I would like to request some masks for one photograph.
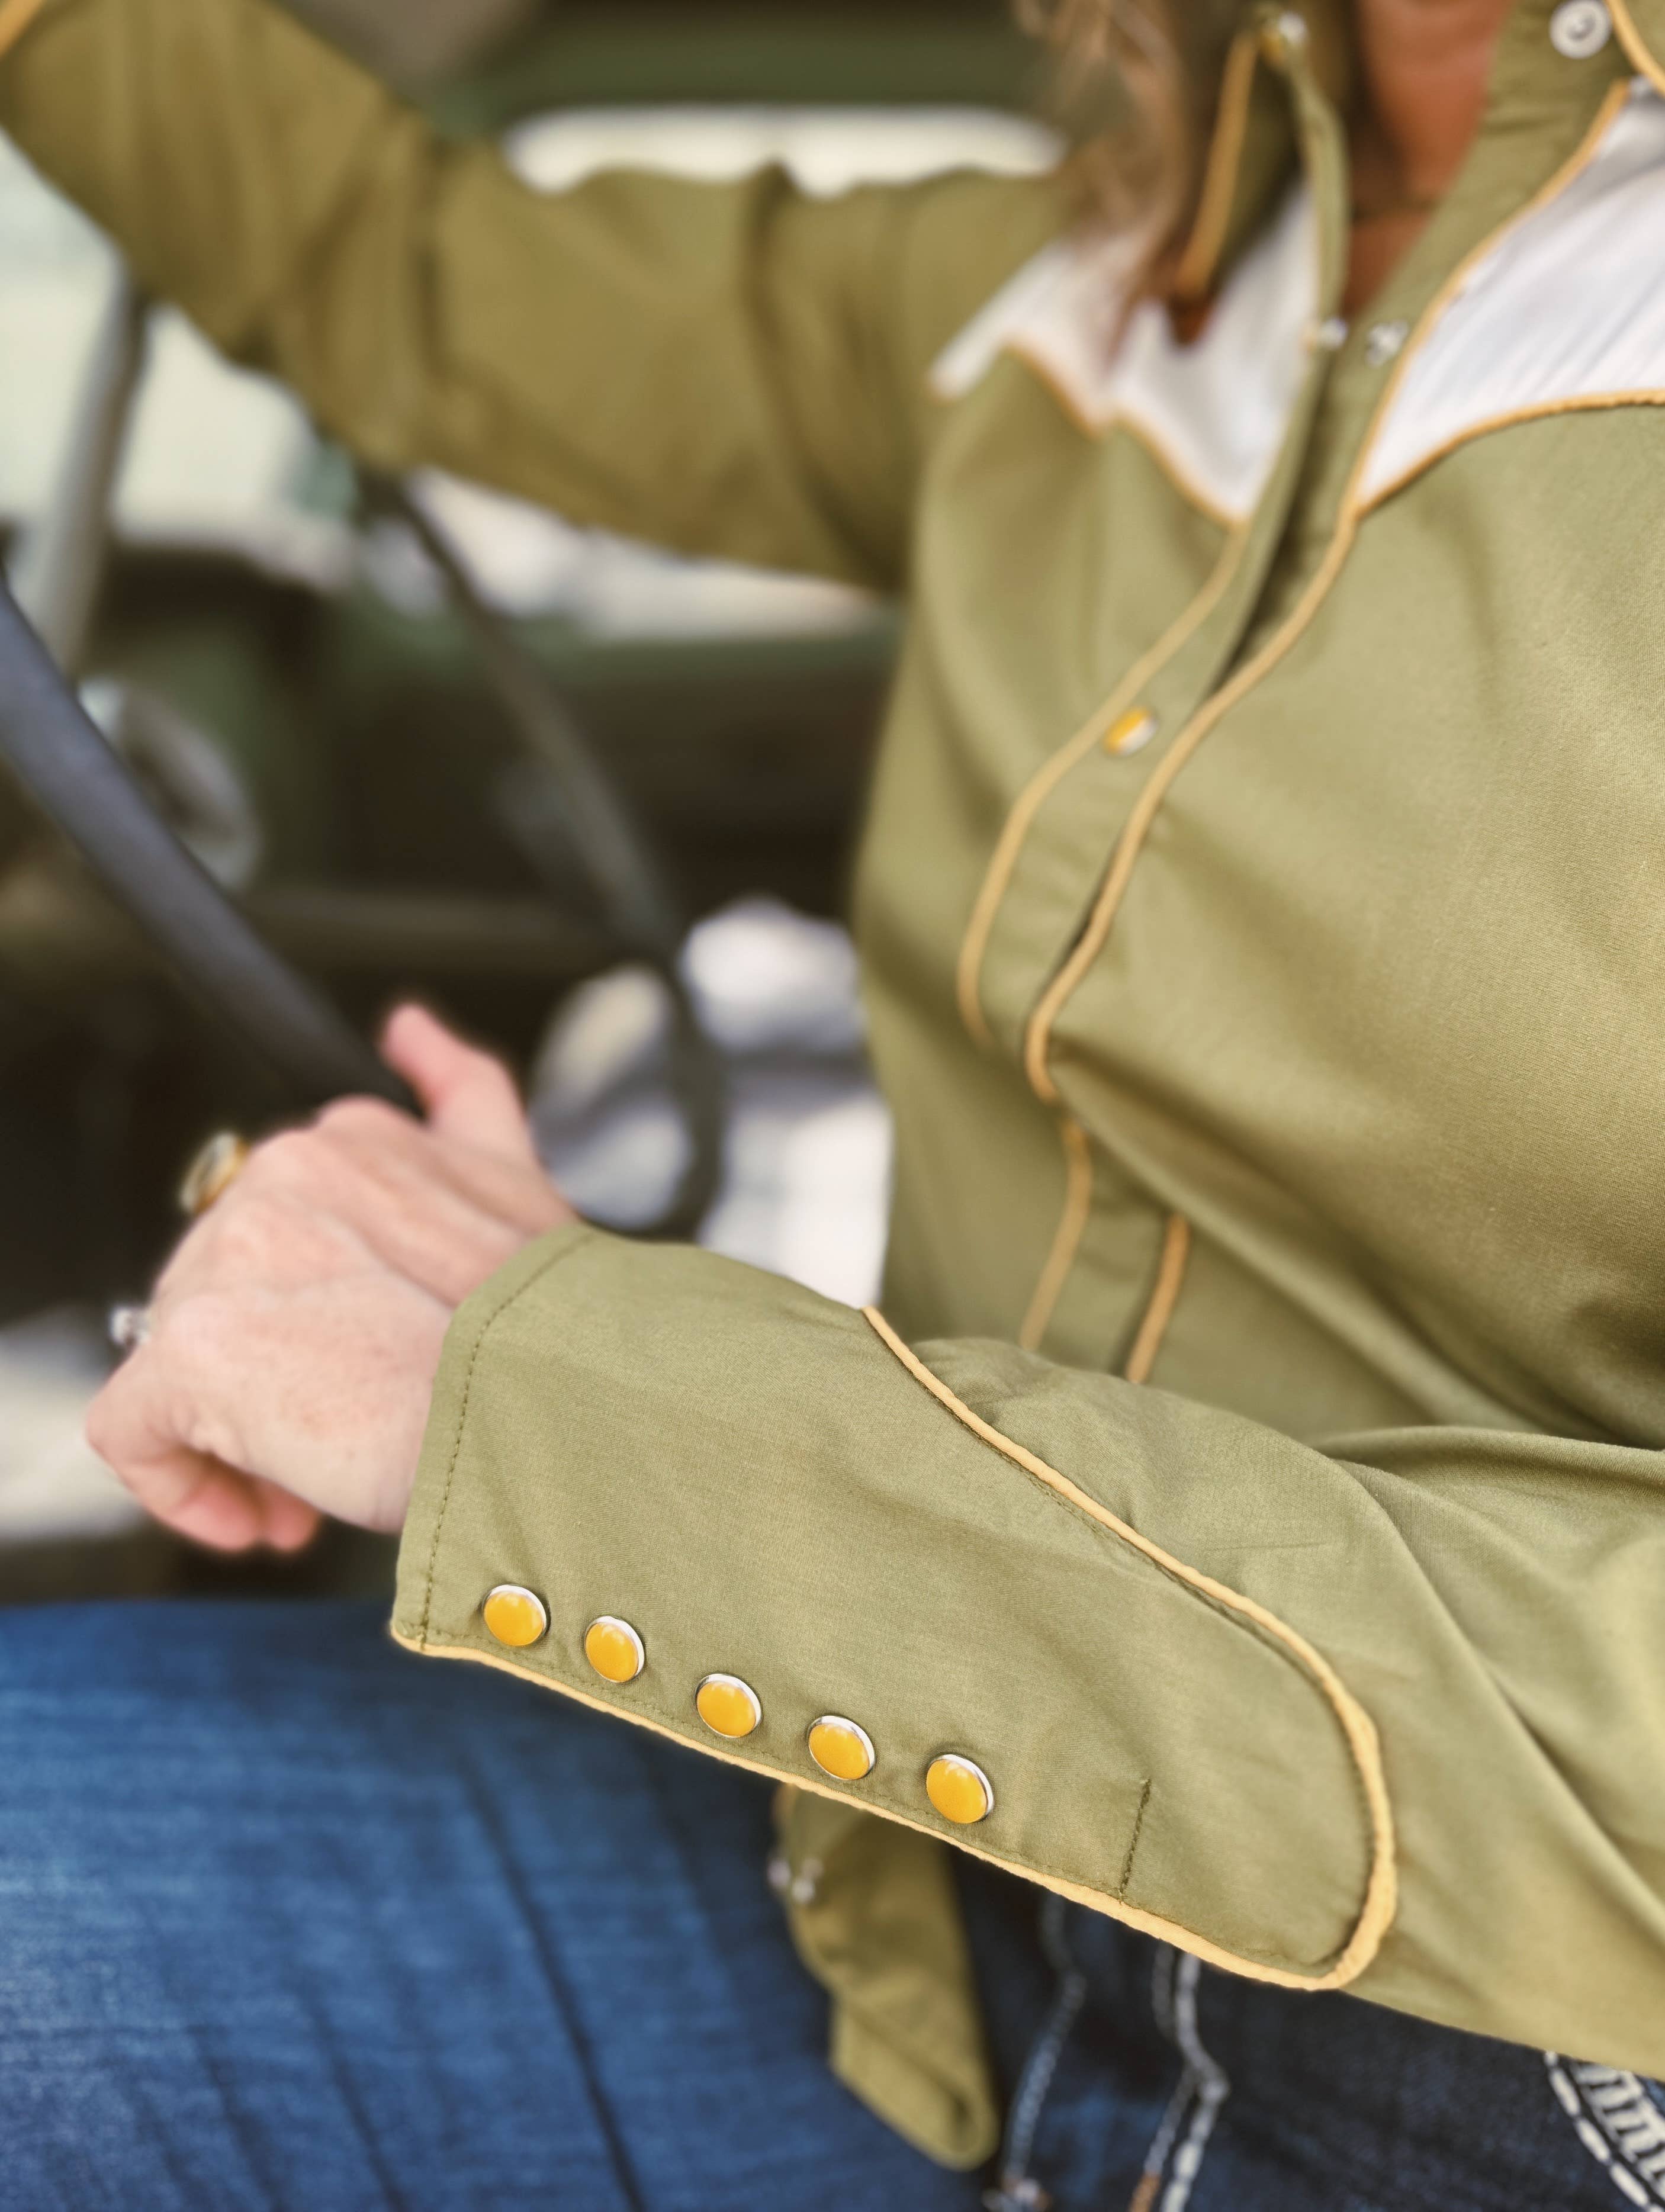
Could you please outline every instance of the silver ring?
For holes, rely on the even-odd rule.
[[[107,1334],[112,1344],[125,1352],[136,1350],[148,1342],[152,1333],[153,1310],[149,1305],[118,1304],[110,1307],[106,1321]]]

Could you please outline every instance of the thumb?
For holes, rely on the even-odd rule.
[[[409,1003],[398,1008],[386,1024],[380,1044],[384,1058],[411,1085],[434,1133],[478,1149],[519,1159],[532,1158],[532,1148],[524,1109],[514,1082],[501,1061],[465,1042],[425,1009]]]

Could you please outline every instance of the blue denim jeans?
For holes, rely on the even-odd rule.
[[[1247,1988],[995,1875],[966,1867],[965,1893],[999,2060],[1013,2098],[999,2176],[946,2174],[884,2130],[826,2071],[824,2001],[797,1965],[767,1882],[768,1790],[746,1777],[495,1674],[399,1654],[366,1607],[164,1603],[0,1613],[0,2207],[6,2212],[471,2211],[528,2202],[592,2212],[972,2212],[983,2203],[1030,2212],[1602,2212],[1645,2203],[1648,2116],[1665,2117],[1649,2085],[1449,2034],[1343,1999],[1300,1999]]]
[[[964,1887],[992,2034],[1009,2093],[1008,2128],[989,2212],[1624,2212],[1624,2207],[1665,2207],[1665,2090],[1632,2074],[1436,2027],[1342,1995],[1310,1996],[1273,1990],[1221,1973],[1061,1899],[974,1875]]]

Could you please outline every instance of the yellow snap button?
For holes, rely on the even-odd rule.
[[[848,1782],[860,1781],[871,1772],[877,1759],[872,1740],[858,1724],[842,1717],[823,1716],[811,1723],[807,1733],[807,1743],[811,1758],[823,1771],[833,1778]]]
[[[523,1648],[538,1643],[548,1631],[549,1616],[544,1602],[533,1591],[519,1585],[501,1584],[490,1590],[483,1602],[482,1613],[487,1630],[497,1642],[511,1648]]]
[[[707,1675],[699,1684],[696,1698],[696,1710],[702,1722],[714,1733],[730,1740],[745,1737],[755,1730],[762,1720],[762,1705],[754,1691],[741,1678],[719,1673]]]
[[[603,1615],[592,1621],[586,1632],[582,1647],[587,1662],[599,1676],[616,1686],[628,1683],[640,1674],[645,1665],[645,1649],[641,1636],[629,1623],[617,1617]]]
[[[983,1820],[994,1808],[994,1798],[991,1783],[980,1767],[964,1756],[952,1753],[938,1755],[931,1763],[926,1775],[926,1790],[931,1804],[942,1817],[957,1825],[973,1825]]]
[[[1158,726],[1157,717],[1146,708],[1133,708],[1117,718],[1106,732],[1103,742],[1106,751],[1121,757],[1139,750],[1155,736]]]

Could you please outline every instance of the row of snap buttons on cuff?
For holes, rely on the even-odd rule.
[[[987,1777],[975,1762],[957,1753],[943,1753],[932,1759],[925,1776],[926,1794],[935,1811],[955,1825],[974,1825],[993,1812],[995,1796]],[[805,1742],[813,1763],[833,1779],[853,1783],[866,1778],[878,1762],[873,1741],[859,1723],[843,1716],[828,1714],[810,1723]],[[695,1690],[695,1709],[704,1725],[726,1740],[741,1740],[753,1733],[763,1718],[761,1701],[751,1686],[738,1676],[716,1671],[703,1677]],[[494,1639],[511,1649],[525,1649],[540,1641],[549,1630],[549,1613],[541,1597],[523,1585],[495,1585],[481,1603],[483,1623]],[[586,1626],[582,1644],[586,1661],[599,1678],[617,1687],[641,1675],[647,1663],[644,1640],[632,1625],[617,1615],[600,1615]]]

